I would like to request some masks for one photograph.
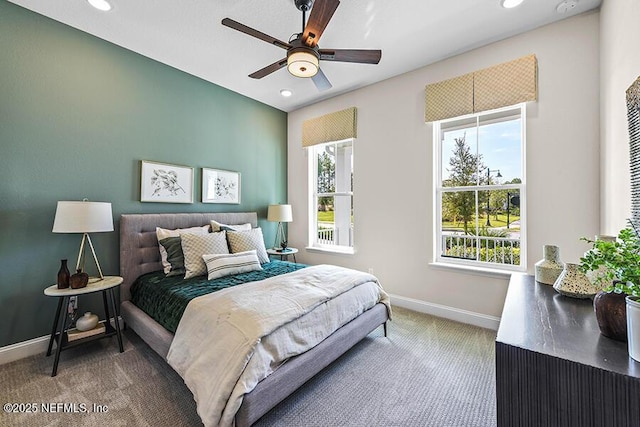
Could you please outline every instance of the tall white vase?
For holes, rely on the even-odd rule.
[[[627,318],[628,340],[628,348],[629,356],[640,363],[640,299],[628,296],[626,298]]]
[[[564,265],[560,260],[559,255],[559,247],[552,245],[543,245],[543,254],[544,258],[535,264],[535,280],[541,283],[549,285],[553,285],[560,274],[563,271]]]

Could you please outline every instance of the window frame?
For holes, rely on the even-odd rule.
[[[351,149],[352,165],[351,172],[355,181],[355,138],[346,138],[346,139],[335,141],[331,141],[306,147],[308,156],[309,186],[309,197],[308,202],[310,215],[309,216],[309,224],[308,245],[306,249],[327,252],[345,254],[353,254],[355,250],[355,213],[353,213],[354,221],[350,231],[351,235],[351,245],[349,246],[334,244],[332,245],[319,243],[318,238],[318,197],[351,196],[351,211],[354,212],[354,208],[353,199],[354,191],[346,192],[317,193],[318,161],[317,163],[318,150],[327,146],[332,145],[336,146],[341,143],[350,142]]]
[[[502,272],[522,272],[527,270],[527,219],[526,150],[526,126],[527,122],[526,109],[526,102],[505,107],[433,122],[433,174],[433,202],[434,210],[433,233],[434,238],[433,245],[433,263],[439,265],[463,268]],[[443,193],[457,191],[472,191],[476,194],[476,221],[478,221],[480,203],[477,196],[480,191],[503,190],[518,189],[520,194],[520,264],[516,265],[442,256],[443,236],[442,229],[442,205]],[[487,185],[479,183],[474,186],[460,187],[443,187],[443,171],[442,156],[443,135],[442,126],[454,122],[460,122],[459,129],[469,128],[471,123],[475,118],[475,128],[486,124],[507,121],[509,116],[508,112],[514,112],[513,116],[518,115],[521,119],[521,152],[520,157],[522,176],[520,184]],[[480,123],[483,117],[491,115],[503,116]],[[456,129],[455,125],[444,129],[448,131]],[[476,140],[476,156],[478,153],[479,144]]]

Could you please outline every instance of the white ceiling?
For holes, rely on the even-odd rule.
[[[224,26],[220,23],[223,18],[228,17],[286,42],[291,35],[301,31],[302,17],[291,0],[109,0],[113,7],[109,12],[97,11],[84,0],[53,1],[49,0],[9,0],[14,3],[148,57],[287,112],[421,67],[434,62],[519,33],[599,7],[602,0],[578,0],[577,6],[568,13],[560,14],[555,9],[564,0],[527,0],[516,9],[504,9],[497,0],[343,0],[326,29],[318,45],[322,48],[365,49],[382,49],[383,55],[379,65],[345,63],[321,61],[321,67],[333,85],[333,89],[320,93],[309,79],[294,78],[284,68],[260,80],[248,78],[249,74],[286,56],[284,50]],[[294,94],[289,98],[282,97],[279,92],[283,88],[291,89]]]

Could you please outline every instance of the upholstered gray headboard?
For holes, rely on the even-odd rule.
[[[252,227],[257,227],[257,212],[243,212],[241,213],[181,213],[159,214],[127,214],[121,215],[120,226],[120,274],[124,280],[121,286],[121,300],[126,301],[131,299],[130,287],[137,277],[146,273],[162,269],[156,234],[156,227],[171,229],[184,228],[207,225],[212,219],[228,225],[251,223]]]

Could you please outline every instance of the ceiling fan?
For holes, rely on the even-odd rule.
[[[318,41],[340,3],[340,0],[315,0],[315,5],[313,0],[294,0],[295,5],[302,13],[302,32],[293,35],[287,43],[228,18],[222,19],[222,24],[236,30],[270,43],[287,51],[287,56],[249,75],[252,79],[260,79],[286,66],[291,74],[297,77],[311,78],[319,91],[330,89],[332,86],[320,67],[319,60],[327,61],[378,64],[382,54],[381,50],[343,49],[319,49]],[[306,13],[311,10],[308,22],[306,22]]]

